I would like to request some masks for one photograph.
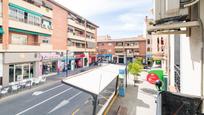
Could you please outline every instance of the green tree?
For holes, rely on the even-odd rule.
[[[128,64],[128,73],[132,74],[134,76],[134,80],[137,80],[138,77],[140,72],[141,72],[143,68],[142,61],[141,59],[137,59],[133,62]]]

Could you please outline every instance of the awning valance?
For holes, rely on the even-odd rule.
[[[176,22],[172,23],[164,24],[153,26],[148,27],[147,30],[149,32],[162,31],[167,30],[171,30],[183,28],[194,27],[198,27],[200,25],[199,21],[192,21],[188,22]]]
[[[17,32],[22,33],[33,35],[36,35],[48,37],[52,35],[49,34],[47,34],[36,32],[30,31],[19,29],[13,28],[9,28],[9,31]]]
[[[31,10],[25,8],[12,3],[9,3],[9,7],[12,7],[23,11],[34,15],[42,17],[42,14],[35,12]]]

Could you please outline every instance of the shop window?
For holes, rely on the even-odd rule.
[[[0,36],[0,43],[3,43],[3,39],[1,35]]]
[[[9,82],[14,82],[14,65],[9,65]]]

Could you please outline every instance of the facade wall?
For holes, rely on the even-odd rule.
[[[115,55],[115,43],[113,42],[105,42],[101,43],[103,42],[98,42],[97,45],[98,49],[98,53],[100,54],[104,53],[105,54],[110,54]]]
[[[139,55],[145,57],[146,53],[146,41],[143,41],[139,42]]]
[[[57,6],[53,4],[53,28],[52,41],[53,49],[56,50],[66,50],[67,48],[67,36],[68,32],[67,27],[68,29],[67,23],[68,15],[67,11],[66,11],[58,6]]]

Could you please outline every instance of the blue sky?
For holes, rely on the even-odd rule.
[[[135,36],[143,34],[144,28],[144,20],[145,16],[150,14],[150,10],[152,9],[153,5],[152,0],[55,0],[58,2],[63,5],[69,9],[86,18],[99,26],[98,35],[109,35],[113,38],[119,38]]]

